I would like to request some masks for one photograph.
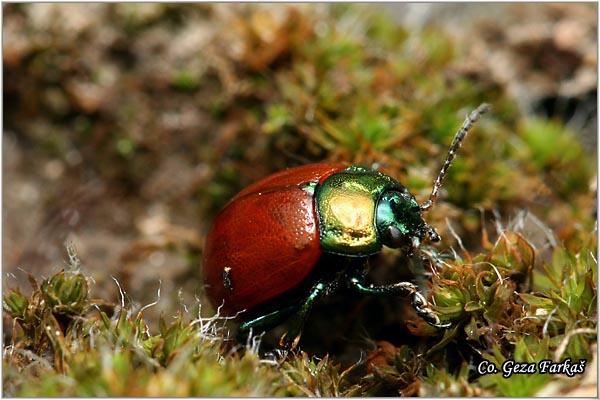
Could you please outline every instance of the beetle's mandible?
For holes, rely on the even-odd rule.
[[[282,337],[281,345],[289,348],[297,345],[307,316],[316,301],[344,286],[363,294],[409,296],[418,315],[434,327],[446,327],[414,284],[407,282],[378,286],[367,283],[365,264],[368,257],[378,253],[385,246],[413,253],[425,241],[438,242],[440,238],[436,231],[423,220],[423,214],[434,204],[445,176],[464,138],[475,121],[490,108],[484,103],[469,114],[454,138],[444,163],[434,183],[430,198],[420,205],[411,193],[394,178],[372,169],[354,165],[326,164],[311,164],[285,170],[267,177],[241,191],[218,214],[206,239],[203,260],[203,272],[206,290],[211,302],[229,315],[239,314],[241,332],[253,328],[267,330],[291,318],[287,334]]]

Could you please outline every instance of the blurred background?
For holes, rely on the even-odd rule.
[[[567,246],[592,231],[595,208],[597,25],[596,4],[372,4],[368,5],[52,4],[4,4],[3,261],[4,287],[27,286],[27,272],[46,277],[66,266],[65,242],[73,242],[85,270],[95,281],[93,296],[117,302],[118,290],[110,276],[118,278],[131,301],[143,305],[154,301],[160,285],[163,292],[159,304],[145,313],[152,317],[173,312],[204,298],[200,263],[204,237],[216,212],[241,188],[279,169],[322,160],[381,164],[382,170],[400,179],[421,200],[427,196],[452,136],[468,110],[485,100],[495,108],[468,140],[447,182],[443,200],[430,217],[444,238],[440,251],[458,246],[448,228],[452,226],[469,250],[479,248],[482,225],[493,230],[496,212],[507,225],[520,211],[529,210],[535,219],[523,219],[543,248],[549,226]],[[402,300],[339,299],[320,305],[308,325],[306,347],[341,353],[350,344],[368,337],[397,341],[397,332],[406,332]],[[376,280],[414,279],[395,252],[386,252],[372,263]],[[333,323],[344,328],[345,336],[323,335]]]

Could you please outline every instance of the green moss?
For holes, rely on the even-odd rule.
[[[536,119],[524,121],[520,128],[521,137],[526,146],[519,149],[521,158],[526,159],[544,174],[546,178],[560,196],[567,199],[577,193],[588,191],[588,187],[593,171],[592,161],[583,149],[581,144],[572,132],[568,131],[564,126],[556,122]]]
[[[80,274],[76,272],[67,272],[63,271],[58,274],[53,276],[50,280],[44,281],[41,287],[41,292],[46,304],[56,313],[81,314],[87,306],[86,302],[88,296],[86,279]]]
[[[285,393],[286,383],[274,368],[264,365],[252,349],[231,353],[225,353],[226,340],[223,335],[223,320],[218,318],[189,320],[178,314],[170,325],[161,319],[158,332],[151,334],[140,312],[134,314],[132,309],[111,306],[112,317],[94,306],[95,302],[89,298],[87,281],[83,275],[76,273],[66,279],[62,272],[42,282],[41,287],[34,290],[29,301],[31,305],[30,314],[44,317],[24,320],[22,308],[13,305],[23,303],[22,295],[16,302],[18,290],[5,295],[6,310],[23,329],[13,337],[14,346],[8,351],[4,360],[6,370],[5,389],[12,387],[12,395],[23,396],[252,396],[272,396]],[[75,310],[90,309],[84,315],[63,314],[64,299],[73,300],[80,306]],[[37,359],[43,359],[46,350],[50,351],[54,361],[42,363],[34,367]],[[49,288],[53,288],[52,302],[36,301],[41,296],[46,298]],[[25,355],[39,353],[33,360]]]
[[[136,146],[134,142],[131,139],[127,138],[121,138],[117,140],[116,145],[117,150],[120,155],[126,158],[131,158],[135,150]]]
[[[198,76],[193,72],[186,70],[180,70],[172,79],[172,84],[174,88],[180,90],[184,91],[193,92],[197,90],[200,86],[201,81],[199,76]]]
[[[595,238],[574,255],[557,246],[550,259],[535,262],[537,251],[522,235],[507,230],[493,245],[488,243],[484,252],[474,255],[465,252],[463,259],[438,261],[433,281],[432,299],[442,320],[453,323],[440,339],[436,330],[415,316],[408,318],[411,333],[424,339],[415,345],[396,348],[389,344],[363,361],[345,369],[328,357],[318,359],[301,352],[264,361],[257,353],[255,344],[232,350],[226,335],[225,320],[218,317],[189,319],[180,313],[166,320],[161,318],[156,333],[149,329],[141,311],[103,303],[102,311],[90,297],[88,280],[78,271],[60,272],[38,285],[33,281],[33,292],[28,300],[19,290],[11,290],[3,299],[5,309],[19,329],[13,330],[13,344],[5,355],[5,390],[17,396],[273,396],[285,395],[328,396],[387,395],[391,394],[532,396],[554,379],[550,374],[517,375],[505,380],[500,374],[480,376],[467,375],[465,367],[475,356],[500,366],[507,359],[523,362],[534,362],[546,359],[592,360],[596,338],[597,265],[593,256]],[[463,348],[458,370],[454,369],[457,346]],[[571,378],[570,385],[576,384],[578,378]]]
[[[28,305],[28,299],[21,293],[19,289],[14,290],[10,290],[8,294],[4,296],[3,303],[3,309],[15,318],[19,318],[22,319],[25,315]]]

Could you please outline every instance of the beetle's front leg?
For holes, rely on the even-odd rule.
[[[411,303],[418,315],[431,325],[440,328],[446,328],[450,326],[450,323],[442,323],[437,315],[430,306],[428,302],[415,285],[409,282],[400,282],[395,284],[385,285],[381,285],[365,284],[364,278],[356,277],[352,277],[349,281],[349,287],[363,294],[382,295],[388,295],[411,296]]]

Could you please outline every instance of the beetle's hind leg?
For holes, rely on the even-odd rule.
[[[291,305],[280,310],[276,310],[272,312],[262,315],[253,318],[240,324],[238,328],[238,341],[243,341],[247,336],[250,330],[258,330],[265,331],[271,329],[285,321],[292,314],[298,310],[299,305]]]
[[[336,290],[338,285],[337,282],[316,282],[311,288],[306,298],[297,304],[259,316],[242,323],[238,329],[238,341],[243,341],[242,339],[247,336],[248,332],[252,329],[268,330],[280,324],[290,317],[290,315],[295,314],[291,319],[288,330],[280,339],[279,344],[284,349],[292,349],[296,347],[299,341],[304,325],[315,302],[324,296]]]
[[[450,323],[442,323],[437,315],[430,306],[424,296],[420,293],[415,285],[409,282],[401,282],[389,285],[379,285],[366,284],[363,277],[352,277],[349,281],[349,286],[360,293],[376,295],[390,295],[411,296],[411,303],[418,316],[422,318],[431,325],[440,328],[446,328],[450,326]]]
[[[282,348],[288,349],[292,349],[297,346],[301,336],[304,325],[312,308],[316,301],[334,291],[337,289],[337,282],[334,281],[330,283],[320,282],[316,283],[311,289],[309,294],[300,307],[299,311],[294,317],[287,332],[281,337],[279,344]]]

